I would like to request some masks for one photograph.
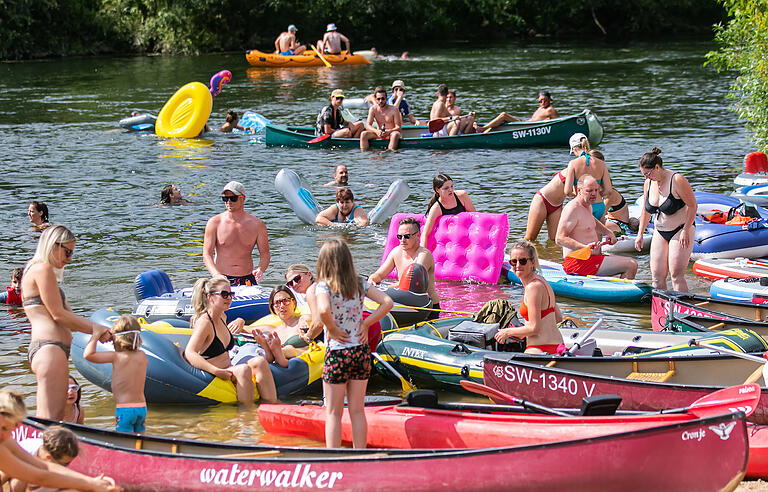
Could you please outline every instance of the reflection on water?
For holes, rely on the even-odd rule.
[[[458,105],[487,122],[501,111],[527,116],[535,110],[538,89],[548,88],[561,115],[592,109],[605,124],[605,139],[599,147],[606,157],[615,186],[631,201],[641,193],[642,183],[636,160],[655,145],[662,148],[665,167],[684,173],[698,191],[727,192],[750,147],[738,120],[726,109],[729,79],[702,67],[708,43],[685,42],[612,46],[522,44],[412,52],[417,61],[396,60],[365,66],[267,69],[249,68],[241,53],[177,57],[88,58],[5,64],[0,82],[0,146],[4,149],[0,199],[0,214],[5,218],[0,279],[33,255],[37,234],[28,232],[27,205],[33,198],[47,202],[53,222],[68,225],[78,236],[78,246],[62,285],[75,312],[85,315],[108,305],[127,313],[134,303],[132,281],[139,272],[160,267],[167,271],[176,288],[189,285],[205,274],[200,255],[205,221],[224,209],[219,196],[222,185],[233,179],[243,182],[247,189],[246,210],[266,221],[272,257],[264,282],[268,287],[283,281],[284,267],[297,262],[313,265],[323,240],[340,235],[349,243],[359,273],[370,274],[379,266],[387,225],[338,231],[301,224],[273,186],[275,176],[282,167],[299,172],[320,204],[332,204],[335,190],[326,186],[337,164],[347,164],[356,201],[369,211],[395,179],[405,178],[412,191],[400,211],[422,214],[430,197],[432,176],[439,171],[453,176],[456,188],[467,190],[479,211],[508,213],[512,241],[523,236],[531,196],[570,160],[566,141],[560,148],[536,149],[379,152],[265,147],[261,136],[211,133],[200,139],[168,139],[117,130],[117,121],[135,109],[156,114],[171,95],[187,81],[206,81],[224,67],[234,76],[215,99],[209,126],[219,128],[228,109],[256,111],[279,123],[311,125],[333,89],[343,88],[348,97],[364,97],[377,85],[389,87],[394,79],[405,80],[408,100],[417,118],[426,119],[440,82],[458,90]],[[151,433],[226,441],[256,441],[261,433],[254,412],[223,404],[211,407],[151,406],[148,425]],[[19,388],[34,407],[35,381],[25,358],[30,326],[17,312],[0,312],[0,385]],[[562,311],[583,327],[603,316],[607,327],[650,327],[648,306],[602,306],[559,298]],[[471,311],[493,298],[509,298],[517,305],[522,294],[520,286],[441,282],[438,286],[446,310]],[[115,406],[111,396],[86,381],[83,387],[87,423],[111,428]],[[157,207],[161,188],[167,183],[175,183],[194,204],[181,207]],[[540,236],[540,257],[559,261],[561,250]],[[373,392],[399,394],[399,386],[372,380]],[[640,255],[640,278],[649,280],[648,255]],[[690,276],[692,290],[707,291],[708,281]]]

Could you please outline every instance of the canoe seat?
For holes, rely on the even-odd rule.
[[[656,382],[667,382],[675,373],[674,362],[668,360],[669,370],[665,372],[642,372],[638,371],[638,363],[636,360],[633,364],[633,372],[628,375],[625,379]]]

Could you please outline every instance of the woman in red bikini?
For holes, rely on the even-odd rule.
[[[562,336],[557,326],[563,319],[562,314],[556,304],[554,293],[548,284],[537,272],[539,268],[537,251],[534,245],[525,239],[512,245],[510,252],[510,262],[515,273],[520,279],[524,287],[524,293],[519,312],[526,322],[523,327],[510,327],[499,330],[495,336],[497,342],[502,343],[511,336],[527,338],[527,347],[524,353],[539,354],[556,354],[564,349]]]
[[[562,206],[566,196],[564,191],[565,175],[567,168],[554,174],[550,182],[535,193],[530,206],[525,236],[525,240],[530,241],[534,241],[538,236],[542,226],[546,220],[548,235],[549,239],[554,242],[562,210]]]

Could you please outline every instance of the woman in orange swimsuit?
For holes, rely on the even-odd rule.
[[[502,343],[511,336],[527,338],[527,347],[524,353],[539,354],[556,354],[564,349],[563,339],[557,325],[563,318],[559,309],[552,289],[548,284],[537,272],[539,268],[537,250],[531,242],[524,240],[512,245],[510,252],[510,262],[515,273],[520,279],[524,288],[524,293],[519,312],[526,322],[522,327],[510,327],[499,330],[495,336],[497,342]]]

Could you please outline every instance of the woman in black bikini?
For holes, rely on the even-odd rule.
[[[216,276],[210,279],[201,278],[194,284],[192,300],[195,312],[190,322],[194,331],[184,351],[184,356],[191,365],[222,379],[232,381],[235,385],[238,401],[243,404],[249,405],[253,404],[254,394],[253,375],[259,390],[260,398],[264,401],[276,401],[276,386],[266,359],[262,357],[255,357],[242,364],[232,366],[229,351],[236,344],[231,333],[241,331],[244,323],[239,317],[227,326],[225,312],[230,306],[232,298],[230,282],[223,276]]]
[[[72,336],[70,330],[91,334],[96,324],[73,313],[58,283],[61,281],[64,267],[71,261],[75,245],[75,235],[62,225],[55,225],[44,230],[40,237],[35,254],[26,266],[22,278],[22,303],[31,326],[31,340],[28,351],[30,366],[37,379],[36,417],[63,420],[65,412],[69,372],[68,363]],[[102,341],[107,341],[111,336],[106,332]]]
[[[456,215],[462,212],[475,212],[475,208],[471,200],[466,191],[453,189],[453,181],[451,177],[446,174],[440,173],[433,178],[433,185],[434,193],[428,205],[427,210],[425,224],[421,236],[420,243],[422,247],[426,247],[427,241],[438,218],[443,215]]]
[[[639,167],[645,178],[643,201],[640,218],[639,230],[644,231],[649,222],[651,215],[655,215],[653,240],[651,244],[650,263],[654,288],[666,289],[666,279],[668,272],[671,276],[673,289],[682,292],[689,292],[685,274],[693,248],[694,234],[694,222],[697,210],[697,205],[693,190],[687,179],[680,174],[662,167],[661,150],[654,147],[652,151],[644,154],[639,161]],[[641,251],[643,246],[643,235],[639,234],[635,243],[636,250]]]

